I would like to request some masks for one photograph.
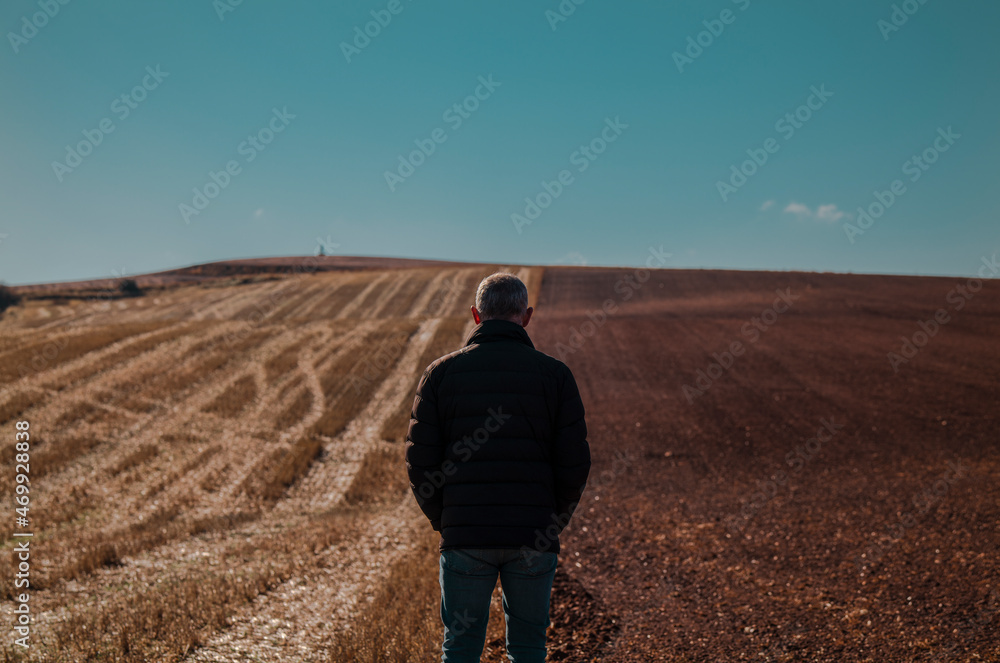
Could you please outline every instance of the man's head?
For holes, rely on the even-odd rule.
[[[523,326],[527,325],[534,308],[528,306],[527,290],[523,282],[513,274],[505,272],[496,272],[483,279],[477,289],[475,306],[470,307],[476,325],[485,320],[499,319],[511,321]]]

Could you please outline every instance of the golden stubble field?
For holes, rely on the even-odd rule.
[[[313,273],[157,288],[140,297],[107,299],[27,299],[0,318],[0,427],[11,430],[16,419],[31,423],[31,605],[34,622],[28,651],[5,642],[5,660],[72,661],[421,660],[439,647],[435,538],[409,494],[402,465],[402,444],[417,378],[431,360],[461,346],[472,324],[468,310],[479,280],[497,267],[464,265],[448,268],[377,269]],[[13,517],[1,519],[4,571],[0,576],[5,623],[13,623]],[[535,297],[542,269],[521,267],[520,274]],[[14,514],[12,481],[0,483],[5,513]],[[3,444],[4,468],[13,471],[13,445]],[[491,637],[497,637],[503,621],[494,618]]]

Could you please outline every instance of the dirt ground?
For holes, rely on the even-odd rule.
[[[603,643],[574,660],[631,661],[1000,661],[1000,581],[997,550],[1000,543],[1000,437],[996,424],[1000,397],[1000,292],[995,281],[875,276],[689,271],[640,272],[548,267],[530,332],[538,348],[562,359],[575,371],[586,406],[595,463],[590,486],[566,537],[563,569],[591,596],[567,600],[596,611],[567,620],[575,632],[607,634]],[[951,318],[927,338],[920,327],[943,308]],[[904,336],[919,346],[906,362],[890,362],[888,352],[904,356]],[[724,355],[736,341],[744,346],[738,357]],[[606,633],[606,614],[616,630]]]
[[[554,592],[551,661],[1000,661],[1000,575],[1000,435],[996,429],[1000,386],[1000,294],[995,281],[821,274],[548,267],[518,268],[537,310],[527,330],[538,348],[565,361],[573,369],[586,406],[594,467],[584,499],[566,533]],[[247,265],[187,269],[182,278],[136,279],[151,292],[138,298],[61,296],[51,287],[0,317],[0,429],[27,418],[39,435],[33,449],[32,520],[39,552],[32,598],[38,643],[27,660],[328,661],[339,638],[363,620],[390,576],[421,553],[426,527],[411,498],[376,459],[394,457],[413,388],[429,356],[460,344],[472,326],[466,319],[477,282],[493,265],[372,262],[295,274],[296,260],[283,258],[257,281]],[[3,620],[13,618],[5,566]],[[11,524],[4,522],[4,553],[13,547]],[[12,489],[4,482],[2,508],[12,509]]]

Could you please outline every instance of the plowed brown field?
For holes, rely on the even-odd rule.
[[[786,273],[517,267],[537,309],[528,330],[536,346],[572,367],[587,407],[594,468],[584,500],[566,534],[554,596],[551,659],[574,661],[1000,661],[1000,433],[996,427],[1000,392],[1000,290],[957,279]],[[402,479],[401,441],[414,386],[425,363],[465,342],[476,283],[496,265],[394,263],[383,259],[366,267],[235,279],[248,271],[215,265],[206,281],[160,278],[144,297],[89,300],[48,285],[0,317],[0,425],[5,472],[13,475],[13,421],[31,421],[32,645],[26,652],[5,641],[5,658],[37,661],[230,661],[433,660],[437,637],[433,537]],[[13,487],[3,480],[3,619],[13,624]],[[487,659],[500,661],[502,625],[492,619]],[[949,321],[931,323],[938,308]]]

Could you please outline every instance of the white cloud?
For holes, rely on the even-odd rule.
[[[818,206],[815,211],[810,208],[806,205],[793,201],[784,208],[783,212],[795,214],[801,218],[814,218],[820,221],[835,222],[849,215],[845,212],[841,210],[834,204],[827,204]]]
[[[828,204],[826,205],[820,205],[816,211],[816,217],[821,220],[835,222],[847,215],[844,211],[838,209],[835,204]]]
[[[254,217],[256,218],[260,218],[262,217],[264,213],[264,209],[262,208],[258,208],[254,213]]]
[[[806,205],[792,201],[787,205],[783,211],[786,213],[792,213],[801,216],[811,216],[812,214],[811,210]]]
[[[774,205],[775,201],[773,200],[767,200],[761,205],[760,210],[761,211],[765,211]]]

